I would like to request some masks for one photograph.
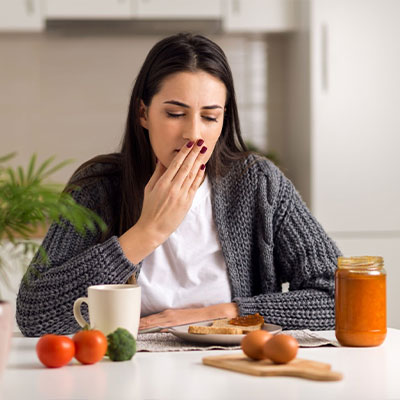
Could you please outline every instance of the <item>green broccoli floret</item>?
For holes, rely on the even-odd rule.
[[[108,346],[107,350],[107,354],[112,361],[123,361],[130,360],[136,352],[136,341],[132,334],[127,330],[123,328],[118,328],[107,336]]]

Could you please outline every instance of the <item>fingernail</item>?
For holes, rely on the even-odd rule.
[[[207,147],[205,146],[204,145],[200,151],[201,154],[203,154],[207,151]]]
[[[197,141],[197,145],[200,146],[204,143],[204,140],[202,139],[200,139]]]
[[[187,147],[189,148],[193,146],[194,142],[192,141],[191,141],[187,143]]]
[[[200,167],[201,170],[204,170],[205,169],[205,165],[203,163]]]

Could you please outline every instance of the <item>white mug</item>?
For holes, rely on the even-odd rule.
[[[88,297],[82,297],[77,299],[74,303],[73,310],[75,318],[81,327],[89,324],[83,317],[81,313],[81,306],[83,302],[87,303],[89,311],[90,327],[101,331],[106,335],[113,332],[119,327],[127,329],[136,339],[137,337],[140,319],[141,303],[141,288],[139,285],[127,284],[111,284],[107,285],[97,285],[88,287]]]

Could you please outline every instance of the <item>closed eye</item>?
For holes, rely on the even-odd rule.
[[[209,117],[207,116],[202,117],[208,121],[217,122],[218,122],[216,118]]]
[[[167,112],[167,116],[170,118],[177,118],[185,116],[185,114],[183,113],[175,113]],[[207,121],[214,122],[218,122],[217,118],[206,116],[201,117]]]
[[[185,115],[185,114],[182,113],[180,114],[167,112],[168,117],[174,118],[178,118]]]

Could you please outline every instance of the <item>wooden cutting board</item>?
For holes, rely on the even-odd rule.
[[[256,361],[249,358],[243,354],[234,354],[215,356],[204,357],[202,360],[205,365],[212,366],[252,375],[259,376],[289,376],[322,381],[337,381],[343,378],[343,374],[331,370],[330,364],[310,360],[300,359],[297,358],[286,364],[275,364],[269,360]]]

